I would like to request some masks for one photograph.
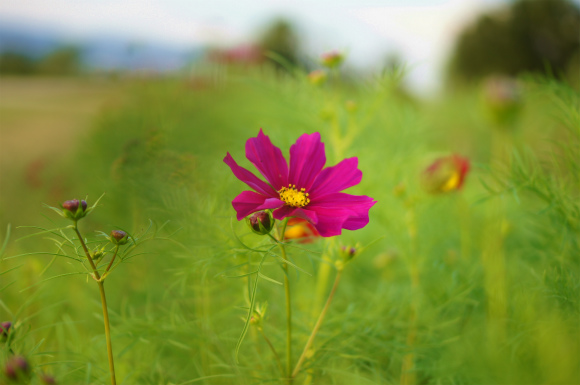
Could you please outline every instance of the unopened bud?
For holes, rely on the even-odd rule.
[[[12,324],[11,322],[7,321],[5,322],[0,323],[0,341],[6,339],[11,328]]]
[[[67,218],[76,221],[86,216],[87,212],[87,208],[88,206],[85,200],[80,201],[80,203],[78,199],[74,199],[72,200],[68,200],[62,203],[63,212],[62,215]]]
[[[76,199],[72,200],[68,200],[63,203],[62,206],[65,209],[75,214],[78,209],[79,205],[79,201]]]
[[[96,248],[91,252],[90,253],[91,257],[93,260],[98,261],[106,254],[105,249],[105,247],[99,248],[101,249]]]
[[[342,246],[340,249],[340,254],[343,260],[345,261],[349,261],[355,257],[358,251],[357,248],[348,246]]]
[[[43,373],[40,375],[40,379],[43,384],[48,385],[56,385],[56,381],[54,377],[46,373]]]
[[[312,85],[321,85],[326,82],[327,78],[327,74],[325,71],[321,70],[314,70],[308,74],[308,79]]]
[[[254,233],[261,235],[265,235],[269,233],[272,229],[274,225],[274,219],[271,213],[267,211],[260,211],[255,213],[250,217],[248,219],[248,224]]]
[[[5,375],[8,379],[14,380],[18,380],[23,379],[27,377],[30,371],[30,367],[27,360],[21,356],[14,356],[7,361],[4,369]]]
[[[355,101],[351,100],[347,100],[345,103],[345,107],[348,113],[354,114],[358,109],[358,105]]]
[[[336,51],[330,51],[332,52],[328,52],[321,55],[321,64],[329,68],[335,68],[341,65],[344,60],[345,57],[343,53]]]
[[[112,230],[110,234],[110,238],[111,242],[117,245],[125,245],[128,241],[128,234],[125,232],[121,230]]]

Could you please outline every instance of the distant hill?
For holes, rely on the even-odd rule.
[[[98,36],[81,39],[72,39],[55,28],[47,26],[35,26],[16,23],[12,21],[0,20],[0,53],[11,52],[18,53],[34,59],[38,59],[59,48],[66,46],[74,46],[79,50],[83,67],[88,71],[111,70],[138,70],[158,72],[165,72],[177,70],[200,57],[205,50],[200,47],[185,48],[169,43],[137,41],[121,36]]]

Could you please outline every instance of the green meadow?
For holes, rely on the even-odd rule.
[[[408,385],[575,384],[580,380],[580,110],[578,91],[556,80],[542,77],[520,77],[521,101],[512,117],[498,120],[485,102],[480,85],[455,89],[430,100],[415,99],[400,86],[405,74],[394,72],[353,80],[332,74],[325,85],[312,85],[305,73],[288,73],[262,68],[223,68],[185,77],[120,79],[27,80],[29,89],[0,98],[3,142],[2,179],[0,202],[0,322],[13,322],[6,339],[0,341],[0,365],[16,354],[27,358],[32,370],[31,384],[41,384],[41,373],[51,374],[58,384],[110,384],[103,316],[98,289],[69,221],[44,205],[58,207],[68,199],[86,199],[90,207],[102,196],[96,208],[77,224],[90,249],[110,244],[106,237],[112,229],[124,229],[134,240],[123,248],[131,249],[105,282],[117,384],[289,384],[284,375],[287,359],[287,326],[284,277],[277,246],[271,238],[252,233],[244,220],[238,222],[231,201],[248,186],[237,180],[223,160],[228,151],[240,165],[260,175],[245,157],[245,140],[258,134],[260,127],[287,158],[290,147],[302,133],[320,132],[325,147],[328,167],[347,157],[358,157],[363,181],[345,192],[375,198],[367,227],[309,243],[290,241],[286,247],[292,311],[292,368],[297,362],[332,287],[343,247],[356,247],[356,256],[347,263],[319,331],[293,384],[404,384]],[[471,167],[460,190],[427,193],[421,179],[425,169],[437,159],[454,153],[469,159]],[[260,328],[248,320],[249,308],[261,309],[268,303]],[[17,79],[0,79],[2,86],[22,90]]]

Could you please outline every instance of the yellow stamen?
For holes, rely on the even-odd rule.
[[[294,207],[303,207],[310,203],[310,199],[308,198],[309,194],[305,192],[305,188],[301,188],[300,190],[296,189],[296,185],[289,184],[289,187],[283,187],[279,190],[280,198],[283,201],[288,205]]]

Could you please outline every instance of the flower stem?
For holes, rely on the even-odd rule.
[[[103,275],[103,280],[104,280],[113,264],[116,257],[119,249],[119,245],[117,245],[115,249],[115,250],[114,254]]]
[[[342,269],[339,269],[335,278],[335,280],[332,288],[325,305],[321,312],[317,321],[312,331],[301,355],[291,376],[292,379],[298,374],[309,350],[320,327],[321,326],[327,312],[334,296],[339,283],[341,277]]]
[[[289,282],[288,264],[283,262],[282,267],[284,271],[284,281],[286,304],[287,327],[286,356],[286,372],[288,380],[288,384],[292,383],[291,373],[292,367],[292,319],[291,296]],[[278,230],[279,230],[278,238],[279,240],[278,246],[279,245],[283,259],[287,260],[286,250],[283,244],[285,230],[288,219],[286,218],[282,223]]]
[[[284,281],[286,304],[287,326],[287,340],[286,355],[287,353],[286,362],[286,372],[289,379],[292,368],[292,320],[291,297],[288,273],[288,267],[286,263],[283,263],[282,267],[284,271]],[[279,243],[283,259],[287,259],[285,249],[283,245]]]
[[[100,280],[102,279],[91,257],[83,238],[78,229],[76,221],[74,224],[74,229],[76,233],[87,258],[91,266],[96,281],[99,287],[103,311],[105,331],[109,364],[111,376],[111,381],[112,385],[116,385],[116,381],[112,348],[110,333],[110,329],[108,312],[104,287],[104,282]],[[117,249],[115,253],[116,256]]]
[[[270,348],[274,356],[281,374],[284,378],[285,372],[279,356],[273,345],[263,330],[263,328],[259,327],[261,328],[258,328],[260,332]]]
[[[105,293],[104,286],[104,281],[97,282],[99,287],[102,305],[103,311],[104,322],[106,339],[108,356],[110,370],[111,376],[111,381],[112,385],[116,385],[116,381],[113,355],[111,338],[110,333],[109,317],[108,312]]]
[[[74,225],[74,229],[80,242],[82,247],[89,262],[93,271],[94,276],[97,281],[100,279],[100,275],[98,271],[96,266],[93,261],[86,245],[82,236],[79,231],[77,226],[77,222],[75,220]]]

